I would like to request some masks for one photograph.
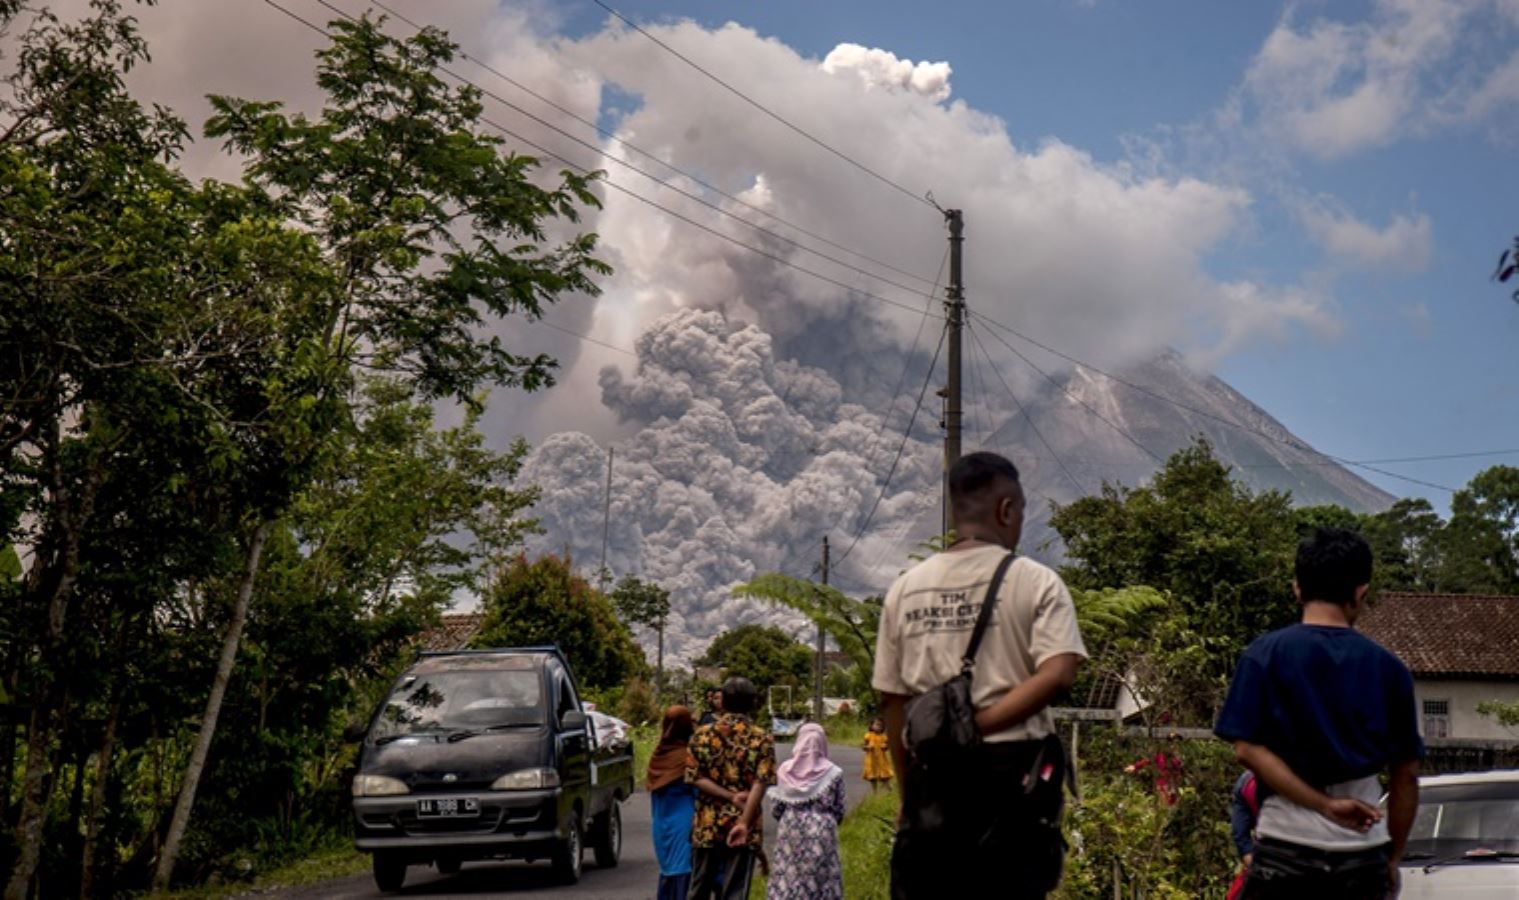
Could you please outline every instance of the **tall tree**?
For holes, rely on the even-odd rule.
[[[620,685],[643,670],[644,660],[626,625],[619,620],[610,600],[582,577],[574,573],[568,560],[549,555],[532,560],[520,554],[495,574],[481,598],[486,620],[472,642],[475,647],[503,647],[557,643],[570,662],[578,679],[586,686],[604,688]]]
[[[1435,539],[1440,555],[1439,581],[1441,590],[1477,593],[1519,593],[1519,468],[1499,465],[1480,472],[1452,498],[1450,519]]]
[[[723,667],[728,675],[748,678],[761,690],[777,685],[801,686],[810,683],[813,661],[813,650],[779,628],[754,624],[744,624],[718,634],[697,661],[697,665]]]
[[[1291,621],[1297,611],[1291,591],[1291,568],[1299,527],[1287,494],[1271,491],[1257,493],[1234,481],[1204,440],[1173,454],[1149,485],[1133,489],[1106,483],[1100,495],[1080,499],[1056,511],[1051,522],[1066,544],[1069,562],[1062,571],[1071,588],[1084,591],[1145,585],[1168,594],[1184,613],[1186,625],[1213,647],[1208,664],[1216,671],[1226,671],[1252,637]]]
[[[490,319],[513,314],[540,315],[544,306],[566,291],[596,292],[592,276],[610,270],[593,255],[595,236],[582,234],[558,246],[545,246],[548,219],[577,220],[579,206],[597,204],[588,179],[565,171],[556,187],[540,188],[530,177],[537,160],[503,152],[500,139],[482,135],[480,93],[473,87],[450,88],[437,72],[455,57],[457,47],[435,28],[395,40],[368,17],[333,23],[333,43],[318,54],[318,84],[328,96],[319,118],[283,114],[280,103],[216,97],[205,133],[246,158],[245,180],[273,210],[311,235],[333,275],[335,291],[315,294],[312,320],[318,330],[305,345],[316,358],[342,364],[315,370],[344,375],[354,366],[398,374],[426,398],[449,397],[471,406],[482,383],[534,389],[552,383],[553,359],[514,352],[482,331]],[[207,706],[154,878],[157,888],[168,885],[214,731],[222,694],[236,657],[263,543],[279,507],[252,516],[244,570]],[[286,397],[300,413],[339,384],[318,380]],[[304,439],[312,432],[293,425],[276,437]],[[319,449],[307,454],[285,452],[286,458],[310,465]]]
[[[671,599],[668,591],[656,584],[644,581],[630,574],[621,578],[609,596],[620,618],[631,627],[638,626],[652,630],[656,636],[655,689],[656,697],[663,687],[664,664],[664,638],[668,617],[671,610]]]

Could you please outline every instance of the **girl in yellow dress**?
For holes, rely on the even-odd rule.
[[[889,785],[894,775],[889,752],[884,720],[878,717],[873,720],[863,741],[864,757],[863,777],[872,786],[872,792],[881,787]]]

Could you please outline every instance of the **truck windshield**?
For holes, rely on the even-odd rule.
[[[1451,854],[1460,854],[1479,849],[1503,852],[1519,851],[1519,782],[1494,782],[1421,787],[1418,810],[1408,844],[1409,855],[1442,857]]]
[[[493,670],[471,669],[409,676],[392,692],[374,726],[371,737],[375,740],[407,734],[541,724],[545,721],[542,685],[539,673],[532,670]]]

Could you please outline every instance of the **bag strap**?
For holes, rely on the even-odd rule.
[[[969,676],[973,668],[975,657],[991,619],[1005,574],[1016,557],[1015,553],[1010,552],[1002,559],[988,585],[973,632],[962,660],[962,674]]]

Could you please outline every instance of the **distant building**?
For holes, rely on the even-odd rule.
[[[418,638],[418,650],[435,652],[467,649],[471,641],[480,630],[483,625],[485,617],[483,613],[443,614],[438,625],[421,633]]]
[[[1389,592],[1378,594],[1356,627],[1399,657],[1413,673],[1421,731],[1428,740],[1511,741],[1519,738],[1519,730],[1503,727],[1494,718],[1480,714],[1477,708],[1482,701],[1519,702],[1519,596],[1432,594]]]

